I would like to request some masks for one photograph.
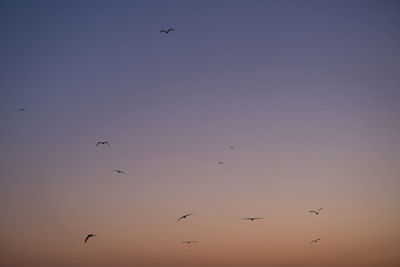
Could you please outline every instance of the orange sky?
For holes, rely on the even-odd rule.
[[[134,266],[157,267],[203,266],[212,267],[273,266],[292,267],[391,267],[400,266],[400,146],[399,66],[400,59],[399,4],[395,1],[174,1],[149,3],[145,1],[64,1],[10,2],[0,5],[0,28],[4,38],[0,45],[2,77],[0,81],[0,265],[10,267],[123,267]],[[176,31],[161,36],[159,29],[175,27]],[[177,218],[189,212],[196,214],[177,223]],[[96,147],[96,142],[108,140],[112,146]],[[98,234],[85,245],[83,241],[88,233]],[[264,217],[254,222],[242,220],[243,217]],[[318,217],[307,211],[323,207]],[[311,245],[310,241],[320,237],[321,243]],[[115,174],[114,169],[124,170],[126,175]],[[192,244],[181,244],[186,240],[200,241]],[[27,109],[22,112],[16,111],[22,106]]]

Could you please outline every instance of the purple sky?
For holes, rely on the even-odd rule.
[[[397,266],[400,262],[398,254],[400,237],[400,141],[400,32],[399,1],[3,1],[0,5],[0,122],[0,233],[4,242],[0,242],[0,261],[9,266],[213,266]],[[186,212],[193,212],[197,215],[179,226],[174,220]],[[81,241],[89,231],[100,235],[85,248]],[[307,211],[321,206],[325,208],[319,217],[312,217]],[[249,216],[265,218],[250,225],[240,219]],[[182,248],[181,240],[201,240],[190,248]],[[309,241],[318,237],[325,241],[310,249]],[[96,148],[96,141],[108,140],[112,146]],[[167,35],[158,33],[161,29],[171,27],[177,29]],[[123,170],[128,174],[123,176],[113,173],[114,168]]]

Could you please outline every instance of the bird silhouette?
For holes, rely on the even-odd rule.
[[[256,220],[263,219],[262,217],[246,217],[248,218],[243,218],[243,220],[248,220],[252,221]]]
[[[181,220],[181,219],[185,219],[189,216],[193,215],[195,214],[187,214],[182,216],[175,222],[177,222]]]
[[[320,240],[320,238],[318,238],[316,239],[311,241],[310,244],[319,242]]]
[[[176,29],[170,28],[167,30],[164,29],[160,30],[160,33],[165,32],[163,33],[167,34],[171,31],[174,31]]]
[[[199,242],[197,241],[183,241],[180,243],[187,243],[187,244]]]
[[[126,174],[124,171],[118,170],[117,169],[113,171],[117,172],[115,173],[122,174]]]
[[[322,208],[319,208],[319,209],[315,211],[316,210],[312,210],[308,212],[315,213],[317,216],[319,213],[321,209],[322,211]]]
[[[228,148],[233,149],[235,148],[235,146],[231,146]]]
[[[23,108],[19,108],[18,111],[19,112],[25,111],[26,109],[22,107]]]
[[[87,243],[88,239],[92,237],[95,237],[97,235],[93,234],[88,234],[84,241],[84,243]]]
[[[98,147],[100,145],[106,145],[110,146],[110,143],[107,141],[99,141],[98,143],[97,141],[96,147]]]
[[[219,161],[218,163],[219,165],[223,165],[225,163],[223,161]]]

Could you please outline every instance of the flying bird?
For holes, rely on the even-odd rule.
[[[246,217],[248,218],[243,218],[243,220],[249,220],[254,221],[255,220],[264,219],[261,217]]]
[[[106,145],[110,146],[110,143],[107,141],[99,141],[98,143],[97,141],[96,147],[98,147],[100,145]]]
[[[187,243],[187,244],[199,242],[197,241],[184,241],[180,243]]]
[[[319,208],[319,209],[315,211],[316,210],[312,210],[308,212],[315,213],[317,216],[319,213],[321,209],[322,211],[322,208]]]
[[[171,31],[174,31],[176,29],[170,28],[167,30],[164,29],[160,30],[160,33],[165,32],[163,33],[167,34]]]
[[[189,216],[193,215],[195,214],[187,214],[182,216],[175,222],[177,222],[181,220],[181,219],[185,219]]]
[[[86,238],[85,239],[84,243],[87,243],[88,239],[92,237],[95,237],[97,235],[93,234],[88,234]]]
[[[118,170],[117,169],[113,171],[117,172],[115,173],[122,174],[126,174],[124,171]]]
[[[223,161],[219,161],[218,163],[219,165],[223,165],[225,163]]]
[[[19,108],[18,111],[19,112],[25,111],[26,109],[22,107],[23,108]]]
[[[311,241],[310,244],[319,242],[320,240],[320,238],[318,238],[316,239]]]
[[[235,146],[231,146],[228,148],[233,149],[235,148]]]

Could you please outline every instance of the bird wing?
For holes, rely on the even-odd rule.
[[[176,219],[177,222],[183,219],[183,218],[187,218],[186,217],[194,214],[190,213],[188,214],[186,214],[181,217],[177,220]]]
[[[182,216],[175,222],[177,222],[182,219],[188,216],[192,215],[194,214],[187,214]]]
[[[97,142],[96,146],[100,145],[102,142]]]
[[[167,30],[167,32],[176,30],[172,28],[171,28]]]
[[[176,222],[177,222],[184,218],[186,216],[183,216],[179,218]]]
[[[166,34],[166,31],[164,30],[160,30],[160,33],[165,32]]]
[[[316,213],[316,211],[312,211],[314,210],[308,212]]]
[[[87,243],[87,241],[90,237],[90,235],[88,235],[85,239],[84,243]]]
[[[110,146],[110,143],[107,141],[103,142],[103,144],[108,144],[106,145]]]
[[[318,212],[323,209],[324,208],[320,208],[319,207]]]

